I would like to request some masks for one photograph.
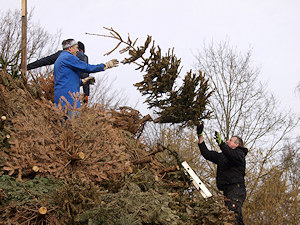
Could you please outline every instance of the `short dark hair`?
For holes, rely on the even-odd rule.
[[[78,42],[78,48],[82,50],[84,54],[85,50],[85,47],[83,43],[79,41]]]
[[[240,147],[244,147],[244,143],[241,137],[237,136],[232,136],[236,138],[235,143],[239,145]]]

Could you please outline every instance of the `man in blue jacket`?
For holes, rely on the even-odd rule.
[[[74,108],[80,107],[80,102],[76,102],[74,106],[75,100],[71,97],[79,94],[79,89],[81,84],[80,73],[94,73],[106,70],[113,67],[117,67],[119,62],[115,59],[110,60],[104,64],[91,65],[81,60],[76,56],[79,50],[78,47],[78,43],[73,39],[67,39],[62,42],[63,51],[59,55],[54,64],[54,74],[55,78],[54,89],[54,101],[57,106],[60,102],[64,107],[68,103]],[[60,97],[63,97],[67,100],[65,101]],[[92,79],[86,81],[89,82],[93,81]]]
[[[54,64],[56,60],[59,56],[61,54],[62,50],[60,50],[55,53],[51,55],[47,56],[28,64],[27,66],[27,70],[30,70],[35,69],[40,67]],[[78,42],[78,46],[79,50],[76,56],[81,60],[87,63],[88,63],[88,57],[85,53],[85,47],[83,43],[79,41]],[[90,84],[93,84],[89,82],[85,82],[86,80],[90,80],[88,79],[84,79],[83,82],[83,91],[85,95],[85,102],[87,102],[89,94],[90,94]],[[89,74],[87,73],[81,73],[81,79],[83,79],[89,77]],[[89,78],[92,79],[94,78]]]
[[[218,189],[222,191],[227,200],[225,200],[225,204],[229,210],[236,212],[236,217],[235,224],[243,224],[242,211],[242,206],[244,201],[246,197],[246,191],[244,178],[246,165],[245,157],[248,153],[248,149],[244,147],[243,141],[240,137],[236,136],[231,137],[226,143],[223,142],[219,133],[217,131],[215,134],[215,138],[222,152],[221,153],[214,151],[209,151],[204,141],[203,134],[203,124],[197,127],[197,132],[199,139],[198,145],[202,155],[204,158],[216,164],[217,164],[217,173],[216,180]]]

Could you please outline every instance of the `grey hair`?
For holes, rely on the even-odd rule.
[[[62,42],[62,46],[63,50],[64,50],[77,44],[79,43],[77,42],[73,39],[67,39],[68,40],[65,40]]]
[[[244,143],[241,137],[237,136],[232,136],[235,137],[236,137],[235,143],[239,145],[240,147],[244,147]]]

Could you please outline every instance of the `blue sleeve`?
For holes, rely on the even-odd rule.
[[[237,148],[236,149],[232,149],[227,145],[223,142],[220,144],[220,148],[225,156],[227,157],[227,159],[235,163],[240,165],[244,165],[245,161],[245,153],[241,150]]]
[[[219,160],[220,153],[213,151],[209,151],[205,143],[206,142],[201,142],[203,143],[198,143],[199,148],[203,157],[208,160],[216,164],[218,164],[218,160]]]
[[[69,67],[73,69],[78,70],[82,73],[82,72],[89,73],[93,73],[97,72],[104,71],[104,69],[105,65],[103,64],[92,65],[82,61],[78,58],[77,57],[72,55],[72,57],[69,57],[64,63]]]

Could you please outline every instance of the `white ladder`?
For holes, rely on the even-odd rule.
[[[182,165],[185,170],[190,176],[194,185],[199,191],[204,198],[208,198],[212,196],[212,194],[210,192],[196,174],[191,168],[185,160],[183,163],[182,161]]]

